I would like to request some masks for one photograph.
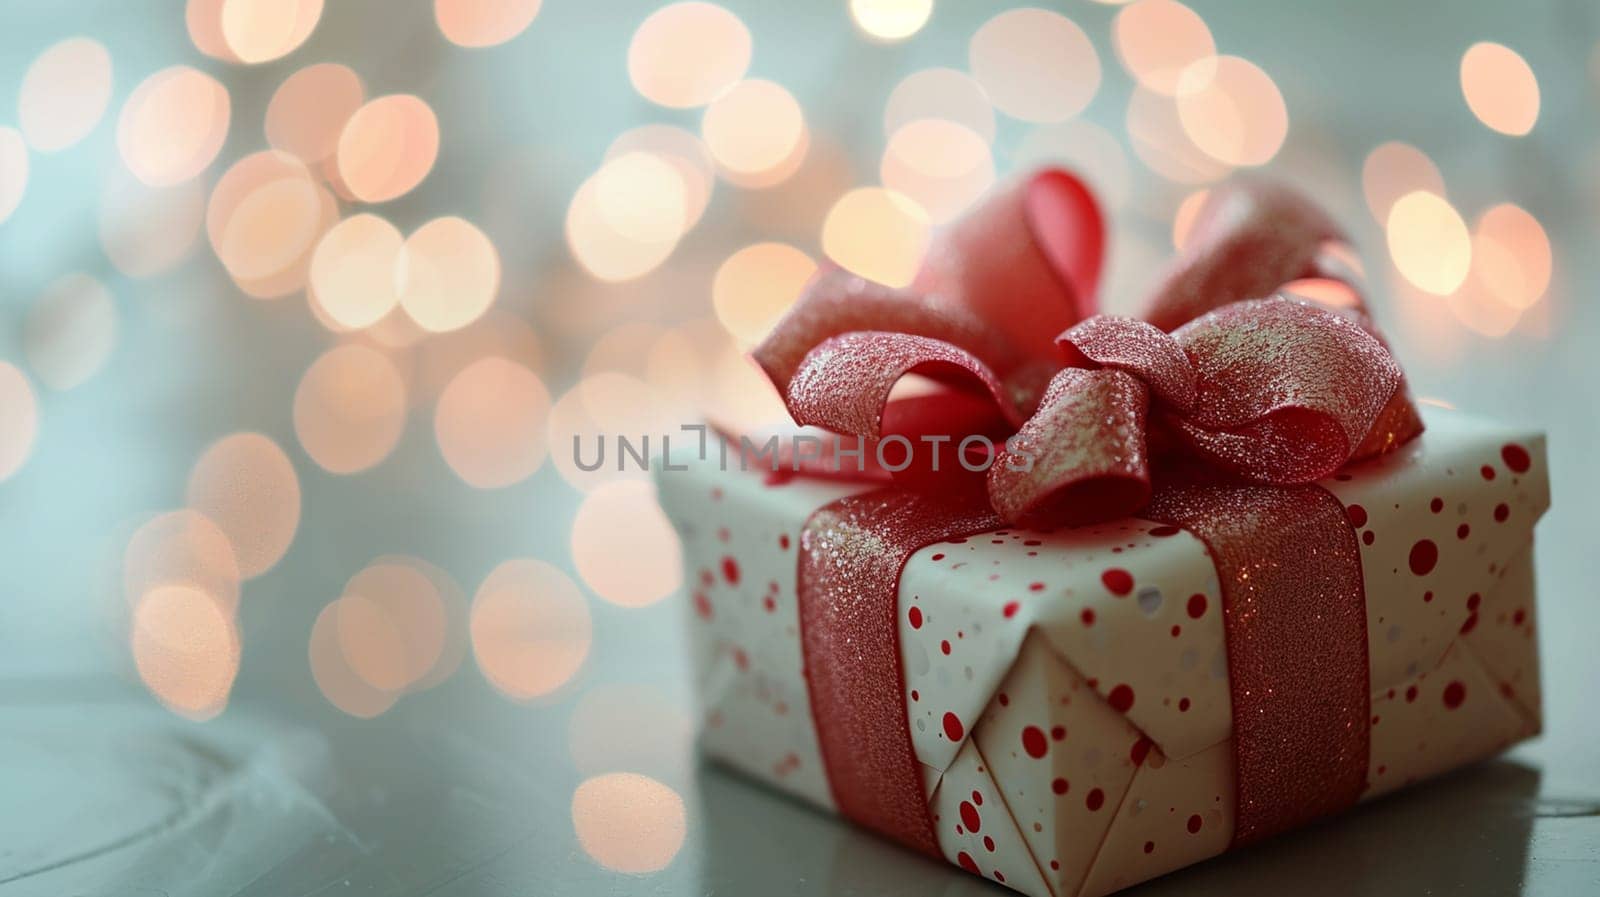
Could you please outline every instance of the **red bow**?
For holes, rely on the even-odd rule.
[[[1284,485],[1321,480],[1349,462],[1391,450],[1423,429],[1397,365],[1368,317],[1340,230],[1312,203],[1279,186],[1241,180],[1215,189],[1197,217],[1186,246],[1157,288],[1143,320],[1094,314],[1105,234],[1099,207],[1083,183],[1061,170],[1044,170],[1001,190],[933,240],[925,265],[909,289],[892,289],[837,270],[821,273],[754,354],[798,423],[863,437],[870,445],[897,435],[911,441],[976,434],[1003,439],[1006,448],[987,467],[986,488],[990,505],[1006,522],[1082,522],[1126,517],[1150,500],[1152,456],[1166,463],[1199,461],[1244,482]],[[920,463],[895,476],[950,487],[967,472],[948,455],[938,473]],[[939,382],[933,394],[891,400],[894,385],[911,373]]]

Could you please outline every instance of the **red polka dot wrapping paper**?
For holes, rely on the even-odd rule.
[[[912,556],[900,580],[898,621],[910,732],[943,855],[953,864],[1035,897],[1107,894],[1221,853],[1233,838],[1234,791],[1228,670],[1217,572],[1200,539],[1175,527],[1133,518],[1047,533],[1012,527],[926,547]],[[1367,799],[1499,752],[1540,730],[1532,555],[1533,528],[1549,501],[1543,435],[1430,409],[1425,435],[1391,455],[1349,469],[1321,484],[1343,503],[1361,546],[1372,686]],[[821,807],[833,810],[803,676],[795,586],[798,533],[814,509],[867,486],[720,469],[712,458],[656,475],[661,502],[683,539],[691,652],[703,713],[701,744],[708,755]]]

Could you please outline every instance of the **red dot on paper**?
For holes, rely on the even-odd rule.
[[[1146,841],[1143,847],[1144,853],[1149,854],[1155,850],[1155,845],[1153,841]]]
[[[1048,749],[1048,744],[1044,732],[1035,726],[1029,725],[1022,730],[1021,741],[1024,749],[1029,756],[1036,758],[1044,757]]]
[[[1493,467],[1488,465],[1484,465],[1480,468],[1480,472],[1484,480],[1491,481],[1495,479],[1496,473]]]
[[[971,799],[974,804],[981,807],[984,803],[982,795],[978,790],[971,791]]]
[[[1187,607],[1187,612],[1191,618],[1197,619],[1203,616],[1207,609],[1208,603],[1206,596],[1200,593],[1195,593],[1188,598]]]
[[[709,599],[704,593],[696,592],[693,596],[693,600],[696,612],[701,617],[708,620],[713,617],[713,609]]]
[[[1443,702],[1447,708],[1453,710],[1457,708],[1463,703],[1465,696],[1465,685],[1458,680],[1449,683],[1443,693]]]
[[[1065,778],[1057,777],[1052,782],[1052,791],[1057,795],[1063,795],[1067,793],[1070,787],[1068,782]]]
[[[1181,698],[1178,705],[1180,712],[1187,712],[1191,705],[1190,698],[1185,697]]]
[[[910,692],[910,696],[913,701],[919,701],[920,699],[919,691],[913,688]]]
[[[911,607],[908,612],[908,620],[913,629],[920,629],[923,623],[923,615],[919,607]]]
[[[1045,587],[1044,582],[1034,582],[1029,585],[1029,590],[1036,592],[1043,591]]]
[[[1405,693],[1405,699],[1408,704],[1414,702],[1418,694],[1417,686],[1413,685],[1408,687]]]
[[[1020,603],[1016,601],[1010,601],[1003,608],[1003,616],[1008,619],[1013,618],[1020,607]]]
[[[946,712],[943,717],[943,728],[946,735],[951,741],[958,741],[964,736],[964,728],[960,719],[952,712]]]
[[[1444,503],[1441,497],[1434,497],[1430,503],[1430,510],[1435,514],[1440,513],[1443,509]]]
[[[1095,614],[1092,608],[1084,608],[1080,614],[1080,618],[1084,626],[1093,625],[1095,618]]]
[[[972,803],[966,801],[962,801],[959,807],[960,816],[964,825],[970,832],[975,833],[979,831],[981,824],[981,818],[977,810]]]
[[[1463,523],[1458,526],[1456,533],[1458,540],[1463,540],[1467,539],[1470,533],[1470,525]]]
[[[974,859],[965,850],[958,853],[957,859],[960,866],[973,874],[981,874],[979,869]]]
[[[1067,734],[1066,726],[1061,725],[1056,725],[1051,728],[1050,734],[1053,741],[1058,741],[1064,740]]]
[[[1409,556],[1409,562],[1410,568],[1415,575],[1422,576],[1426,575],[1433,570],[1438,560],[1438,549],[1434,542],[1428,539],[1421,539],[1412,546]]]
[[[986,835],[982,840],[987,851],[994,852],[995,848],[995,843],[991,837]],[[999,876],[1000,874],[997,870],[996,875]]]
[[[776,604],[775,599],[769,595],[763,598],[763,605],[765,610],[770,613],[775,612]]]
[[[941,640],[941,650],[943,654],[947,655],[951,654],[952,648],[950,642],[947,640]]]
[[[1125,684],[1119,684],[1113,688],[1108,696],[1108,702],[1112,708],[1120,713],[1128,711],[1133,705],[1135,696],[1132,688]]]
[[[1364,507],[1358,504],[1351,504],[1346,510],[1348,519],[1353,527],[1358,528],[1364,527],[1368,520],[1368,515]]]
[[[1507,444],[1501,448],[1501,457],[1511,471],[1521,474],[1527,471],[1532,463],[1529,453],[1522,446],[1515,444]]]
[[[1203,822],[1201,816],[1197,814],[1192,814],[1187,821],[1187,830],[1192,834],[1197,833],[1201,830]]]
[[[781,550],[786,550],[790,547],[791,543],[789,535],[785,533],[786,534],[780,534],[778,541]]]
[[[1481,603],[1482,597],[1480,593],[1472,593],[1467,600],[1467,607],[1469,611],[1476,611]]]
[[[1130,751],[1130,760],[1136,766],[1143,764],[1153,744],[1148,737],[1141,736],[1133,745]]]
[[[1175,526],[1166,525],[1153,528],[1149,531],[1149,535],[1157,537],[1169,537],[1177,534],[1181,530]]]
[[[1509,506],[1505,503],[1499,503],[1494,510],[1494,518],[1496,522],[1504,523],[1508,518],[1510,513]]]
[[[1099,810],[1104,805],[1104,792],[1099,788],[1095,788],[1090,791],[1086,797],[1085,804],[1088,810],[1093,811]]]
[[[1127,571],[1120,568],[1111,568],[1102,573],[1101,578],[1105,587],[1115,595],[1120,597],[1128,595],[1132,591],[1134,584],[1133,576]]]
[[[1471,613],[1463,623],[1459,631],[1463,635],[1470,633],[1476,627],[1479,617],[1477,613]]]
[[[1513,613],[1512,618],[1513,624],[1519,626],[1526,620],[1526,610],[1519,608]]]
[[[1370,546],[1375,542],[1375,535],[1373,531],[1369,530],[1362,534],[1362,538],[1363,544]]]
[[[722,573],[727,582],[731,585],[738,585],[740,578],[740,569],[735,559],[730,556],[725,556],[721,562]]]
[[[993,874],[997,882],[1005,883],[1005,876],[1000,870],[996,869]]]

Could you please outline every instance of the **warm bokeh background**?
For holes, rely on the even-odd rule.
[[[1291,180],[1346,222],[1362,251],[1377,310],[1420,396],[1550,430],[1556,499],[1541,536],[1549,739],[1530,754],[1551,780],[1600,786],[1575,760],[1598,733],[1584,702],[1597,676],[1591,508],[1600,275],[1600,8],[1581,0],[1527,4],[1063,2],[1036,9],[961,0],[673,3],[553,0],[56,0],[0,10],[0,762],[32,810],[0,810],[0,893],[55,893],[131,881],[181,894],[308,892],[342,879],[371,893],[524,893],[531,881],[588,889],[742,890],[821,866],[821,888],[947,879],[836,827],[691,767],[676,542],[641,474],[582,473],[572,462],[573,437],[670,432],[702,415],[753,426],[782,411],[742,355],[827,260],[886,283],[907,281],[929,232],[1010,173],[1048,162],[1078,169],[1097,187],[1115,224],[1106,308],[1133,312],[1212,183],[1242,169]],[[780,816],[798,855],[752,847],[743,830]]]

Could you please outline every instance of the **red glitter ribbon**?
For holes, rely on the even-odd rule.
[[[1393,449],[1422,431],[1401,372],[1368,316],[1339,232],[1318,208],[1281,187],[1241,181],[1214,189],[1191,230],[1187,249],[1165,275],[1143,320],[1092,315],[1105,231],[1091,192],[1066,172],[1045,170],[1002,190],[936,239],[912,290],[893,290],[835,270],[820,275],[755,354],[796,420],[869,441],[926,434],[1011,436],[981,482],[951,463],[938,474],[919,464],[894,474],[899,486],[837,501],[815,512],[803,531],[798,580],[802,643],[812,711],[833,796],[843,815],[924,852],[939,852],[904,711],[897,624],[898,579],[909,556],[926,545],[1011,523],[1080,523],[1140,515],[1182,526],[1207,544],[1222,584],[1234,720],[1239,845],[1355,803],[1363,786],[1367,760],[1368,671],[1363,584],[1354,535],[1336,499],[1312,483],[1359,459]],[[938,382],[935,395],[891,401],[894,385],[912,373]],[[1321,303],[1295,296],[1296,281],[1313,280]]]

